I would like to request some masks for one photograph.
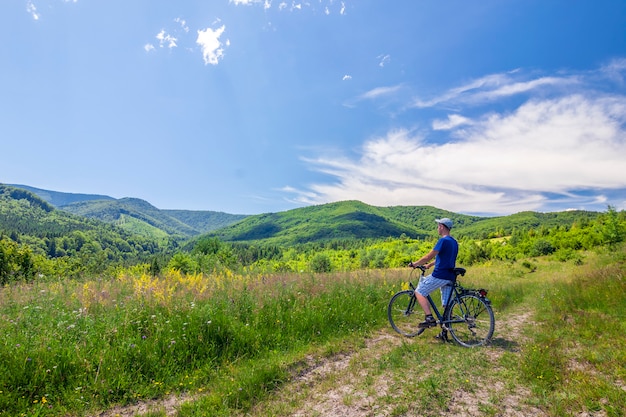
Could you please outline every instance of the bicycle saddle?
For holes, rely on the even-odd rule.
[[[464,268],[456,267],[458,268],[454,268],[454,270],[455,276],[462,275],[460,276],[464,276],[466,272],[466,269]]]

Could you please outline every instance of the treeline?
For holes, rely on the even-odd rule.
[[[157,240],[127,232],[115,226],[98,221],[77,216],[56,209],[28,191],[0,185],[0,284],[18,280],[30,280],[42,277],[72,277],[101,274],[108,270],[150,261],[153,257],[171,253],[178,249],[178,242],[170,237]]]
[[[344,239],[288,245],[224,242],[215,237],[200,238],[191,246],[183,248],[175,239],[165,239],[160,242],[136,235],[125,234],[113,226],[94,221],[92,226],[82,230],[71,230],[72,216],[55,210],[49,211],[45,206],[39,207],[41,219],[33,218],[33,208],[24,206],[23,215],[32,217],[20,223],[10,233],[0,230],[0,284],[24,280],[42,279],[50,277],[113,276],[125,270],[157,275],[166,270],[176,270],[186,274],[211,273],[228,271],[240,273],[323,272],[402,267],[430,250],[437,238],[435,234],[423,239],[404,237],[383,239]],[[626,234],[626,213],[608,206],[607,211],[593,218],[579,217],[571,223],[514,229],[505,237],[501,228],[482,240],[461,235],[458,264],[466,266],[495,259],[513,262],[531,257],[550,255],[561,261],[581,261],[580,251],[624,241]],[[50,222],[50,216],[59,216],[69,227],[63,231],[53,228],[44,232],[46,222]],[[34,227],[40,227],[39,236],[17,231],[32,232]],[[19,216],[20,211],[13,207],[10,216]],[[14,200],[14,205],[25,204],[23,200]],[[29,225],[30,229],[20,229],[20,224]]]
[[[381,240],[338,240],[281,247],[276,245],[225,243],[216,238],[206,238],[199,240],[191,250],[178,252],[164,267],[180,270],[185,273],[211,273],[223,269],[261,273],[290,272],[319,272],[348,271],[371,268],[391,268],[402,267],[430,250],[438,237],[434,235],[428,239],[392,238]],[[580,251],[617,243],[626,239],[626,211],[617,212],[612,206],[607,211],[592,219],[582,218],[570,224],[513,229],[510,235],[480,239],[461,237],[458,264],[467,266],[491,260],[504,260],[514,262],[521,259],[550,255],[561,261],[581,262]]]

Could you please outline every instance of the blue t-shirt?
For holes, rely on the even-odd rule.
[[[434,269],[432,275],[436,278],[455,281],[456,277],[454,272],[455,264],[458,252],[458,243],[452,236],[446,236],[440,238],[433,249],[439,253],[436,256]]]

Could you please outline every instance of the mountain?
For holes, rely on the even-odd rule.
[[[186,238],[194,236],[224,227],[239,221],[247,216],[210,211],[160,210],[144,200],[133,198],[116,199],[111,197],[93,194],[76,194],[45,190],[22,185],[13,185],[12,187],[29,191],[35,194],[52,205],[64,211],[77,215],[98,220],[118,226],[132,233],[155,238],[161,238],[167,236]]]
[[[69,204],[58,206],[63,211],[87,218],[94,219],[114,225],[132,234],[158,239],[175,236],[178,240],[193,238],[190,244],[199,238],[214,237],[227,242],[253,242],[280,245],[290,245],[337,240],[397,238],[403,236],[414,238],[421,238],[435,235],[434,218],[449,217],[456,223],[452,235],[461,238],[465,237],[478,239],[509,235],[516,229],[523,230],[560,226],[570,227],[573,223],[593,220],[601,213],[582,211],[570,211],[554,213],[523,212],[507,216],[493,217],[482,217],[459,214],[429,206],[404,206],[376,207],[357,201],[345,201],[301,208],[281,212],[247,216],[208,211],[160,210],[144,200],[133,198],[115,199],[108,197],[92,200],[83,200],[89,194],[70,194],[38,190],[55,202],[76,200]],[[51,211],[54,207],[41,199],[39,204]],[[12,193],[20,193],[15,187]]]
[[[208,211],[174,210],[167,209],[161,211],[172,217],[191,227],[195,230],[201,233],[204,233],[222,228],[228,226],[246,218],[248,215],[231,214],[222,212]]]
[[[494,217],[482,217],[459,214],[429,206],[403,206],[381,207],[370,206],[358,201],[345,201],[295,209],[283,212],[250,216],[237,223],[204,235],[202,237],[215,237],[228,242],[260,242],[286,246],[311,242],[338,240],[398,238],[402,236],[413,238],[433,237],[436,233],[435,218],[450,217],[456,223],[452,234],[458,238],[482,239],[490,237],[510,235],[515,229],[524,230],[560,226],[568,227],[577,222],[585,222],[595,218],[601,213],[582,211],[570,211],[554,213],[524,212],[508,216]]]
[[[139,260],[167,250],[172,250],[178,245],[167,236],[159,240],[133,234],[115,225],[73,214],[56,208],[30,191],[0,184],[0,240],[8,235],[13,241],[25,243],[34,253],[47,255],[51,258],[99,253],[105,258],[97,261],[104,264],[105,259],[111,261]]]
[[[284,212],[263,214],[250,216],[237,223],[207,234],[206,237],[216,237],[224,241],[237,242],[263,241],[269,243],[287,245],[321,241],[353,239],[377,239],[390,237],[395,238],[401,237],[420,238],[431,235],[435,229],[433,219],[441,217],[450,217],[461,223],[467,223],[480,218],[456,214],[432,207],[374,207],[358,201],[345,201],[289,210]]]
[[[41,189],[25,185],[7,184],[12,187],[29,191],[49,203],[56,207],[59,207],[77,202],[95,200],[115,200],[114,198],[106,195],[88,194],[81,194],[60,192]]]

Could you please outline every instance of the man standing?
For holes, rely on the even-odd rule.
[[[434,220],[438,223],[438,233],[440,237],[432,250],[417,261],[409,263],[409,266],[414,268],[421,265],[427,268],[434,266],[432,274],[425,277],[420,282],[415,292],[416,297],[425,314],[425,321],[420,323],[418,327],[424,329],[436,326],[436,321],[432,315],[430,306],[426,297],[437,288],[441,288],[442,304],[447,302],[452,289],[451,284],[455,282],[456,278],[454,271],[458,250],[458,242],[449,234],[453,224],[452,219],[446,218]],[[431,260],[435,257],[435,261]]]

